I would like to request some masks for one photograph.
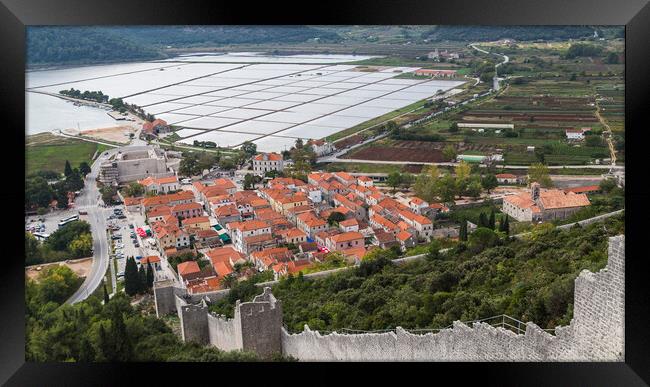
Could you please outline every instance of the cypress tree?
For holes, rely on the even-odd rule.
[[[124,281],[125,287],[124,289],[127,295],[132,296],[139,292],[140,287],[139,283],[140,283],[137,266],[133,257],[128,257],[125,268]]]
[[[104,305],[108,304],[110,299],[107,290],[105,282],[104,282],[103,286],[104,298]]]
[[[509,223],[509,216],[506,214],[505,218],[504,229],[503,231],[508,235],[510,234]]]
[[[146,277],[147,289],[151,289],[153,285],[154,279],[154,270],[150,262],[147,262],[146,275]]]
[[[492,209],[490,215],[488,223],[488,228],[492,229],[493,231],[495,228],[495,213],[494,209]]]
[[[461,223],[459,234],[459,240],[462,241],[467,241],[467,221],[465,220],[464,219]]]
[[[147,288],[147,275],[145,271],[144,265],[141,265],[138,271],[138,293],[142,293],[146,292]]]
[[[478,226],[481,227],[489,227],[488,220],[486,214],[483,212],[481,212],[479,218]]]
[[[80,362],[93,362],[95,359],[95,351],[87,338],[85,336],[81,339],[79,355],[77,360]]]
[[[112,324],[111,325],[111,338],[114,344],[115,351],[113,360],[122,361],[128,361],[132,359],[132,348],[131,341],[128,335],[121,310],[116,308],[111,317]]]
[[[68,160],[66,160],[64,170],[64,175],[67,177],[71,175],[72,175],[73,172],[70,164]]]
[[[113,346],[111,341],[105,329],[103,324],[100,324],[99,332],[98,337],[99,335],[98,345],[102,355],[104,361],[112,361],[114,358],[115,351],[113,350]]]

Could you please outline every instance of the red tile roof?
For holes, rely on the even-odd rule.
[[[200,272],[200,269],[196,261],[188,261],[178,264],[177,269],[179,275],[184,276],[189,274],[196,273]]]

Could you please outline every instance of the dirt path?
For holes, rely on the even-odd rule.
[[[600,111],[600,107],[598,103],[597,101],[596,104],[596,108],[597,106],[596,115],[602,125],[606,128],[607,137],[606,138],[610,151],[611,163],[612,165],[616,165],[616,155],[615,151],[611,137],[612,137],[612,132],[610,127],[607,123],[605,119],[601,116]]]

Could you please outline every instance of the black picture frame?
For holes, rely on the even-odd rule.
[[[0,6],[1,78],[0,97],[4,120],[5,183],[0,193],[8,220],[3,242],[0,286],[2,326],[0,330],[0,382],[9,385],[115,385],[141,376],[151,385],[158,381],[170,383],[175,375],[195,383],[199,378],[214,383],[226,383],[227,378],[245,385],[255,382],[316,385],[351,382],[348,373],[368,384],[393,378],[404,383],[425,376],[424,383],[442,382],[442,375],[453,376],[454,384],[472,379],[483,385],[645,385],[650,382],[650,350],[648,260],[643,244],[650,194],[644,183],[644,148],[647,144],[647,114],[650,90],[650,72],[647,61],[650,50],[650,5],[644,0],[620,2],[612,0],[546,1],[515,0],[484,2],[478,0],[434,1],[358,1],[307,3],[286,6],[275,3],[196,1],[155,1],[3,0]],[[194,24],[454,24],[477,25],[625,25],[626,37],[626,93],[625,120],[627,140],[626,157],[626,173],[631,175],[626,184],[626,245],[625,363],[501,363],[333,364],[329,363],[231,364],[140,364],[26,363],[24,359],[24,253],[20,227],[15,226],[23,216],[20,205],[10,205],[21,196],[18,182],[24,181],[24,169],[16,168],[13,161],[24,157],[25,26],[34,25],[130,25]]]

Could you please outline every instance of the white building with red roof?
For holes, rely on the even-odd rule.
[[[586,194],[556,189],[542,189],[538,183],[531,184],[530,192],[525,192],[520,194],[505,196],[503,200],[502,212],[506,213],[519,221],[547,221],[557,219],[564,219],[583,208],[591,204]]]
[[[284,163],[282,155],[272,152],[274,153],[263,153],[256,155],[253,159],[253,169],[256,174],[261,175],[265,174],[266,172],[275,171],[282,172],[284,169]]]

